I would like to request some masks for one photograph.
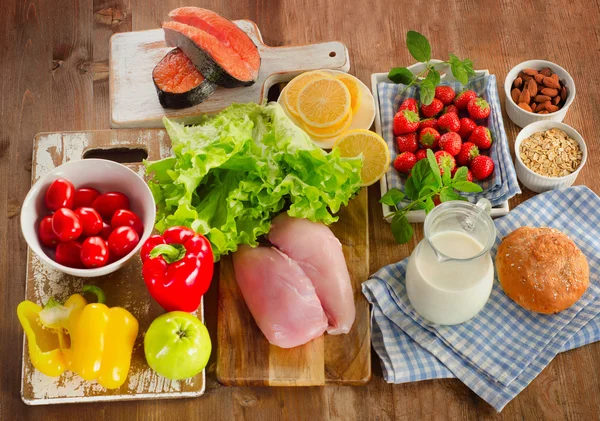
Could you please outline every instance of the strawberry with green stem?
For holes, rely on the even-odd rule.
[[[487,118],[490,114],[491,110],[489,105],[487,101],[482,98],[478,97],[470,100],[467,106],[467,110],[470,117],[474,120],[479,120]]]
[[[395,136],[412,132],[414,132],[418,129],[419,125],[419,117],[417,113],[409,110],[405,109],[397,112],[394,117],[393,122],[393,131]]]

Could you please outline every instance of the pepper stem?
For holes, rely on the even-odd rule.
[[[84,285],[82,289],[83,294],[84,293],[90,293],[95,295],[97,299],[97,302],[101,304],[105,304],[106,300],[105,294],[102,289],[96,286],[92,285]]]
[[[152,259],[157,257],[162,256],[167,263],[171,264],[180,260],[185,257],[186,251],[185,247],[181,244],[159,244],[152,249],[149,256]]]

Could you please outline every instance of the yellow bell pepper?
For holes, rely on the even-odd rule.
[[[55,355],[60,364],[54,364],[58,376],[67,368],[77,373],[86,380],[97,380],[99,384],[108,389],[118,388],[125,382],[129,370],[132,352],[139,326],[134,316],[126,310],[120,307],[108,308],[104,303],[105,299],[102,290],[94,286],[85,286],[82,291],[96,294],[99,302],[88,304],[82,295],[74,294],[62,305],[52,302],[43,309],[33,303],[29,302],[39,308],[38,315],[39,324],[57,332],[59,355]],[[30,346],[30,356],[35,367],[42,371],[34,362]],[[64,335],[60,336],[62,331],[68,332],[68,339]],[[45,365],[52,365],[51,361]],[[45,367],[42,363],[37,365]]]

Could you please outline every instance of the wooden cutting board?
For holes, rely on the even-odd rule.
[[[205,390],[205,372],[185,381],[172,381],[157,375],[146,363],[143,346],[143,337],[151,322],[165,311],[150,297],[141,275],[141,262],[138,254],[125,267],[107,276],[85,279],[66,275],[46,266],[33,252],[29,251],[28,256],[25,299],[44,304],[51,296],[63,301],[72,294],[81,291],[84,282],[100,286],[106,293],[108,305],[125,307],[139,320],[139,332],[134,348],[128,379],[120,389],[106,390],[94,382],[89,382],[68,371],[58,378],[48,377],[35,370],[30,361],[24,339],[21,393],[24,402],[31,405],[78,402],[108,401],[192,397],[200,396]],[[110,152],[130,163],[125,164],[143,177],[144,169],[140,161],[141,155],[147,155],[151,161],[171,155],[169,138],[163,130],[103,130],[99,131],[44,133],[39,134],[34,138],[32,169],[32,182],[50,170],[64,163],[84,157],[95,157]],[[196,315],[204,321],[202,303]]]
[[[162,120],[163,116],[180,119],[191,124],[200,114],[218,112],[235,102],[239,103],[254,102],[261,103],[266,100],[269,88],[277,83],[289,81],[295,76],[304,71],[325,68],[347,72],[351,66],[347,48],[341,42],[329,42],[310,45],[275,47],[265,46],[258,28],[254,22],[247,20],[234,21],[240,28],[247,32],[257,46],[261,57],[261,66],[257,82],[251,86],[230,89],[219,87],[206,101],[193,107],[177,110],[165,109],[160,105],[152,79],[152,70],[171,48],[166,46],[162,29],[113,34],[110,43],[110,65],[109,80],[111,115],[111,128],[163,127]]]
[[[361,283],[369,277],[368,223],[367,190],[363,189],[339,214],[341,219],[330,227],[342,245],[353,288],[356,308],[356,320],[350,332],[345,335],[324,335],[302,346],[290,349],[282,349],[270,344],[259,329],[246,306],[236,281],[231,257],[226,255],[221,261],[218,309],[217,342],[217,376],[220,383],[229,386],[309,386],[331,384],[361,385],[367,383],[371,376],[371,339],[369,306],[361,291]]]

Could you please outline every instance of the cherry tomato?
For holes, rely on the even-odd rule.
[[[133,228],[126,226],[122,226],[115,229],[110,235],[108,241],[108,246],[111,254],[119,258],[123,257],[133,250],[139,241],[139,236]]]
[[[161,235],[151,235],[146,241],[141,248],[140,255],[142,262],[145,262],[149,257],[150,253],[155,246],[162,244],[167,244]]]
[[[82,231],[85,236],[93,236],[101,232],[103,228],[103,223],[102,218],[97,211],[90,207],[80,207],[75,210],[76,215],[78,216],[82,226]]]
[[[177,226],[175,227],[171,227],[164,231],[162,235],[165,240],[167,244],[183,244],[192,237],[197,234],[192,230],[185,227]]]
[[[143,236],[144,227],[142,222],[136,214],[129,210],[123,209],[118,209],[113,215],[111,219],[111,225],[113,229],[122,226],[129,226],[133,228],[141,238],[142,234]]]
[[[204,258],[210,261],[214,261],[211,245],[208,239],[200,234],[196,234],[195,236],[185,242],[184,246],[188,255],[196,256],[200,258]]]
[[[84,187],[76,190],[74,196],[74,203],[73,208],[88,207],[92,207],[94,200],[102,194],[97,190],[93,188],[88,188]]]
[[[52,229],[61,242],[65,242],[77,239],[82,233],[82,226],[78,216],[75,212],[67,208],[60,208],[52,215]]]
[[[65,242],[59,243],[56,249],[55,255],[55,259],[57,263],[70,267],[75,268],[84,268],[80,258],[81,244],[75,241]]]
[[[95,210],[99,212],[101,216],[107,220],[110,220],[115,212],[120,209],[129,209],[129,198],[125,195],[119,192],[109,192],[101,195],[95,199],[92,206]]]
[[[109,262],[109,251],[107,242],[99,236],[94,236],[86,239],[81,245],[80,256],[81,261],[86,268],[96,268],[104,266]]]
[[[46,216],[40,221],[38,233],[39,238],[42,244],[47,247],[55,248],[59,244],[59,239],[52,229],[52,216]]]
[[[108,239],[113,230],[112,231],[112,227],[108,224],[104,222],[103,221],[103,226],[101,232],[100,230],[99,236],[105,240],[108,241]]]
[[[74,197],[75,188],[73,184],[67,180],[63,179],[56,179],[49,187],[45,195],[45,204],[48,209],[52,211],[56,211],[61,208],[66,208],[73,209]]]

